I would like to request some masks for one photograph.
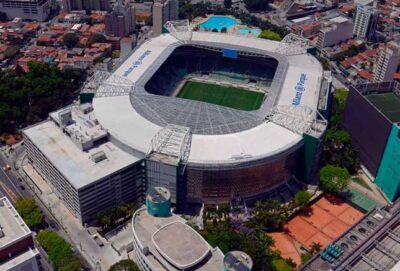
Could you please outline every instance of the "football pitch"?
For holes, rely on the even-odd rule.
[[[251,91],[240,88],[224,86],[200,82],[188,81],[182,88],[177,97],[187,99],[211,103],[236,109],[248,111],[255,110],[261,106],[265,93],[255,92]]]
[[[396,94],[392,93],[383,93],[379,94],[374,94],[366,96],[369,101],[376,107],[390,120],[394,122],[396,122],[400,121],[400,99]]]

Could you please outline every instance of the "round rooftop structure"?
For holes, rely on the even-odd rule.
[[[155,188],[150,188],[147,194],[146,199],[146,204],[147,210],[149,214],[158,217],[165,217],[169,216],[171,207],[171,195],[169,190],[163,187],[153,187]]]
[[[240,251],[231,251],[226,254],[223,261],[224,268],[223,271],[251,271],[253,267],[253,262],[250,256],[244,252]]]

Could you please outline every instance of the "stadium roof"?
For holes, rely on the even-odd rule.
[[[151,148],[151,139],[164,127],[171,124],[189,127],[192,134],[191,148],[188,163],[231,164],[248,161],[260,158],[271,157],[295,146],[302,140],[302,135],[266,119],[268,114],[274,106],[288,106],[309,108],[313,111],[317,109],[323,73],[322,66],[314,57],[305,53],[290,55],[285,55],[276,52],[280,49],[280,43],[274,41],[216,33],[202,32],[193,32],[190,40],[185,41],[179,40],[167,33],[149,40],[139,47],[114,73],[114,77],[122,78],[121,81],[131,81],[132,90],[129,95],[126,91],[113,91],[107,86],[100,89],[93,103],[96,117],[114,139],[128,147],[128,151],[146,153]],[[245,52],[249,52],[276,58],[279,63],[270,91],[266,100],[258,111],[243,111],[202,102],[163,96],[154,95],[145,91],[144,86],[162,64],[176,48],[185,44],[200,46],[210,46],[216,48],[231,48]]]

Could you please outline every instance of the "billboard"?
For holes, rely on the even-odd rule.
[[[238,56],[238,51],[234,49],[229,49],[225,48],[227,49],[223,49],[223,56],[226,57],[236,59]]]

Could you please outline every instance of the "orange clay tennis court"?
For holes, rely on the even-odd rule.
[[[363,217],[363,213],[348,204],[338,197],[330,194],[327,194],[319,199],[313,204],[309,208],[306,212],[301,213],[287,223],[285,229],[289,235],[300,243],[305,247],[309,249],[314,242],[319,243],[324,247],[326,246],[343,233],[352,225]]]
[[[309,250],[313,243],[318,243],[324,248],[343,233],[355,223],[363,217],[363,213],[354,208],[335,195],[326,194],[310,206],[307,211],[297,215],[286,224],[284,232],[272,233],[268,234],[274,239],[274,247],[279,250],[283,258],[291,258],[295,263],[300,264],[300,255],[299,244]]]

